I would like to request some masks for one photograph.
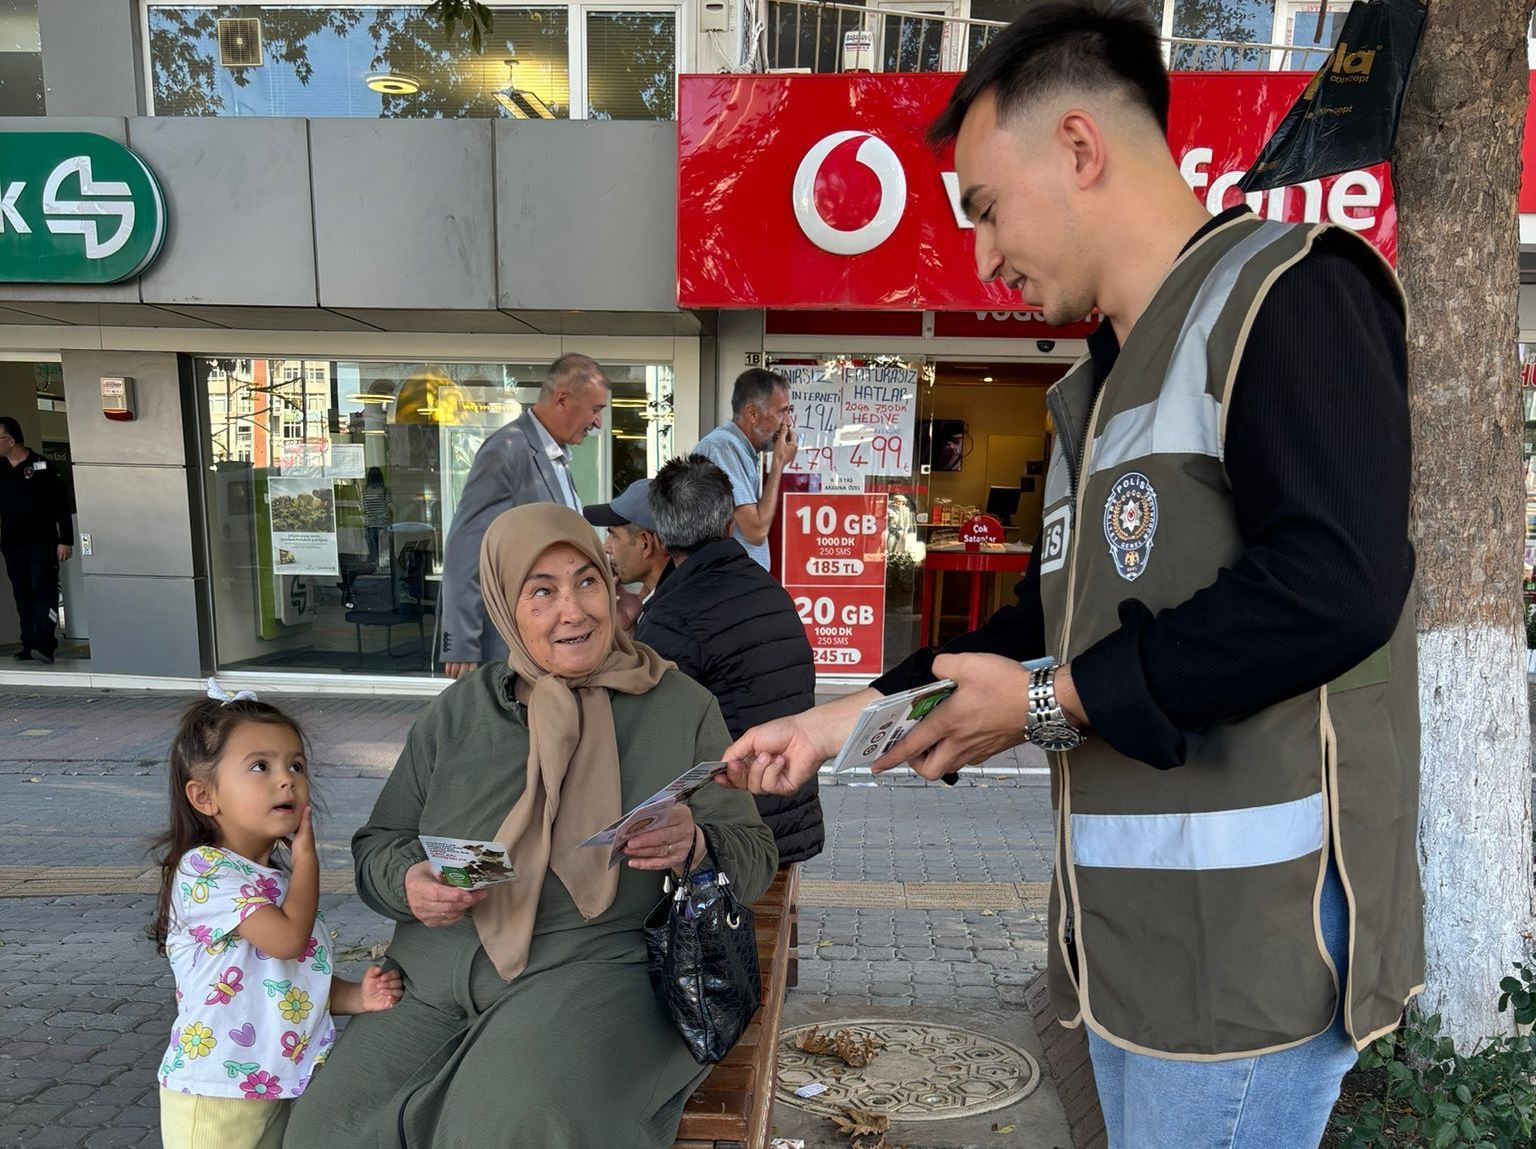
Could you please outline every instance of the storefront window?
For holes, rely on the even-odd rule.
[[[870,678],[898,662],[920,644],[918,623],[920,574],[925,539],[917,518],[927,506],[927,477],[917,459],[917,430],[925,397],[931,393],[932,365],[923,358],[833,356],[781,356],[771,365],[788,379],[800,450],[784,476],[784,503],[776,526],[779,574],[807,629],[820,677]]]
[[[862,0],[845,0],[840,8],[789,0],[770,0],[766,32],[768,67],[776,69],[802,68],[817,73],[835,73],[843,71],[844,33],[865,28],[865,18],[861,13],[844,9],[862,6]],[[871,60],[863,70],[873,70]]]
[[[1269,43],[1273,34],[1276,0],[1174,0],[1173,36],[1177,37],[1243,43]],[[1175,45],[1170,66],[1177,71],[1208,70],[1262,70],[1269,67],[1270,52],[1256,49],[1222,48],[1198,45]]]
[[[0,0],[0,116],[40,116],[46,113],[41,49],[36,0]]]
[[[677,41],[675,12],[667,11],[635,12],[589,12],[586,22],[586,75],[588,99],[588,118],[619,120],[669,120],[675,118]]]
[[[972,20],[994,21],[1009,23],[1021,15],[1027,0],[970,0],[970,16]],[[986,26],[974,26],[970,29],[969,42],[969,59],[973,61],[1000,29]],[[1162,27],[1163,22],[1164,0],[1146,0],[1146,4],[1158,28]]]
[[[1322,67],[1337,41],[1347,13],[1345,8],[1331,9],[1323,13],[1319,3],[1293,5],[1287,13],[1283,42],[1298,48],[1312,48],[1312,51],[1295,51],[1285,54],[1285,70],[1313,72]]]
[[[476,452],[487,437],[535,402],[546,364],[458,363],[197,358],[193,366],[206,413],[206,480],[217,661],[223,669],[425,675],[439,672],[432,653],[445,543]],[[584,500],[604,501],[635,479],[653,474],[673,451],[673,371],[668,364],[604,364],[614,388],[606,429],[574,450],[573,475]]]
[[[929,11],[947,14],[948,4],[933,5],[919,3],[910,5],[890,5],[898,10],[885,13],[880,22],[880,38],[881,70],[888,73],[922,73],[952,70],[959,65],[949,61],[949,37],[952,26],[947,20],[924,17]]]
[[[154,115],[427,118],[567,118],[570,114],[570,9],[566,6],[493,6],[494,25],[484,53],[476,53],[462,29],[450,40],[440,20],[427,14],[426,5],[296,7],[277,5],[148,5]]]
[[[977,58],[1004,25],[1018,18],[1028,0],[841,0],[836,6],[805,0],[769,0],[766,31],[767,61],[771,69],[799,69],[820,73],[860,70],[904,73],[960,70]],[[1170,59],[1175,70],[1252,70],[1276,67],[1316,70],[1336,41],[1348,5],[1328,9],[1319,27],[1319,0],[1143,0],[1153,21],[1162,32],[1179,38],[1262,45],[1284,43],[1317,50],[1283,54],[1276,49],[1175,44]],[[868,35],[872,55],[861,63],[848,63],[856,58],[844,36],[860,30]]]
[[[773,363],[788,378],[801,451],[784,479],[785,501],[776,541],[781,577],[807,628],[821,676],[868,678],[894,666],[918,647],[940,643],[974,625],[1006,599],[1031,558],[1029,549],[1039,533],[1049,439],[1043,396],[1060,368],[1020,364],[976,364],[919,358],[784,355]],[[965,522],[983,514],[996,517],[1004,530],[1001,542],[971,551],[960,539]]]

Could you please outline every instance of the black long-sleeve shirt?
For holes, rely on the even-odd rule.
[[[12,465],[4,455],[0,455],[0,548],[15,549],[25,546],[73,545],[74,538],[69,493],[61,474],[37,452],[29,450],[21,463]]]
[[[1397,622],[1414,574],[1414,557],[1408,534],[1411,451],[1404,324],[1392,301],[1347,257],[1327,250],[1312,253],[1279,278],[1258,312],[1239,366],[1228,411],[1225,459],[1237,524],[1246,547],[1234,564],[1184,603],[1154,615],[1134,597],[1119,603],[1120,628],[1072,660],[1073,681],[1093,730],[1123,754],[1162,768],[1183,764],[1186,733],[1247,715],[1321,685],[1349,669],[1385,642]],[[990,652],[1024,660],[1046,653],[1038,571],[1032,566],[1016,589],[1017,600],[942,652]],[[886,694],[932,679],[933,649],[920,650],[873,685]],[[1088,340],[1095,378],[1101,387],[1120,351],[1112,326],[1106,322]],[[1232,217],[1226,212],[1190,240]]]

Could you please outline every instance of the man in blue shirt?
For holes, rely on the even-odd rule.
[[[719,466],[730,480],[735,502],[733,534],[752,558],[766,569],[771,565],[768,540],[777,508],[780,483],[785,467],[794,459],[797,449],[787,380],[780,373],[755,367],[742,373],[735,382],[732,398],[733,418],[701,439],[694,451]],[[772,454],[767,475],[764,479],[759,454]]]

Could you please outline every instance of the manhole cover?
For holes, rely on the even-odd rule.
[[[782,1032],[779,1047],[779,1100],[825,1117],[838,1114],[845,1105],[878,1112],[898,1121],[914,1122],[943,1120],[992,1111],[1012,1104],[1029,1095],[1039,1083],[1039,1068],[1034,1058],[1021,1048],[977,1032],[952,1026],[856,1018],[801,1026]],[[863,1069],[850,1068],[834,1057],[808,1054],[795,1047],[795,1038],[817,1027],[825,1034],[845,1030],[882,1040],[884,1047]],[[796,1097],[794,1090],[813,1083],[825,1085],[827,1090],[813,1098]]]

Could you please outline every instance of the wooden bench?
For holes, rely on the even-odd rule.
[[[796,888],[797,867],[779,873],[766,893],[754,906],[760,963],[763,975],[763,1004],[736,1046],[712,1070],[687,1103],[673,1149],[764,1149],[768,1142],[777,1076],[776,1047],[797,932]]]

